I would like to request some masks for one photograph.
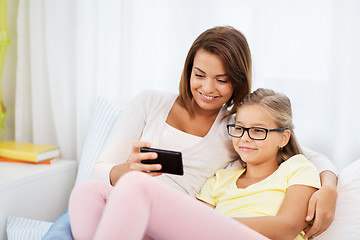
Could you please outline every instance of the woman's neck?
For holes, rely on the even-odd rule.
[[[207,135],[215,121],[220,110],[220,109],[213,111],[206,111],[202,109],[194,109],[194,113],[195,114],[191,115],[184,106],[178,98],[175,103],[171,109],[169,113],[166,121],[169,125],[178,129],[184,132],[197,136],[203,137]]]
[[[194,117],[201,118],[211,118],[215,119],[217,116],[221,108],[213,109],[209,110],[201,108],[195,103],[193,109]]]

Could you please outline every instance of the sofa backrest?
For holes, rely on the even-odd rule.
[[[81,156],[80,162],[75,184],[77,184],[89,178],[92,168],[94,164],[98,158],[107,139],[120,113],[120,108],[108,100],[102,97],[98,97],[96,101],[94,114],[89,130],[84,146]]]

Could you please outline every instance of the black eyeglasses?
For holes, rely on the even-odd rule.
[[[288,129],[286,128],[267,129],[259,127],[254,127],[246,128],[239,125],[234,124],[230,124],[228,125],[227,126],[228,134],[233,137],[239,138],[243,136],[245,132],[247,132],[249,137],[250,138],[254,140],[265,140],[267,137],[268,132],[282,132]]]

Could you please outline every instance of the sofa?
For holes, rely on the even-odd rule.
[[[360,159],[353,162],[339,173],[338,184],[338,198],[334,221],[326,231],[315,239],[321,240],[332,240],[339,239],[352,240],[359,239],[360,231]],[[120,113],[120,109],[110,101],[100,96],[95,103],[95,112],[88,134],[81,157],[77,175],[75,185],[89,178],[90,172],[93,165],[98,157],[103,146],[110,132]],[[9,216],[7,220],[7,236],[8,240],[66,239],[72,239],[67,212],[65,212],[54,223],[32,219],[27,219],[20,216]],[[53,231],[48,232],[49,228]]]

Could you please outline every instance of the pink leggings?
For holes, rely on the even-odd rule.
[[[259,240],[267,238],[237,221],[218,212],[205,204],[190,197],[185,194],[166,185],[155,178],[140,172],[131,172],[124,175],[114,187],[99,181],[88,181],[77,186],[73,191],[70,198],[69,207],[70,221],[73,235],[76,240],[91,239],[121,239],[132,240],[149,239],[182,240],[203,239],[212,240],[225,239],[229,240],[236,239]]]

